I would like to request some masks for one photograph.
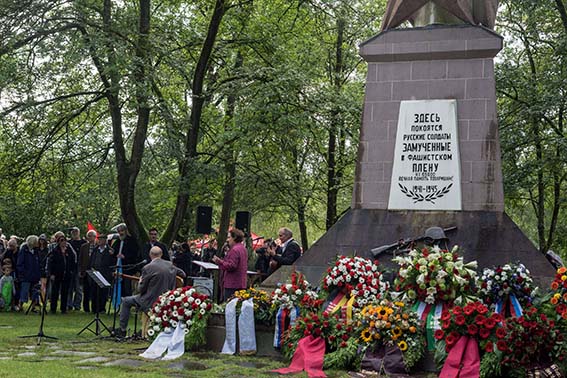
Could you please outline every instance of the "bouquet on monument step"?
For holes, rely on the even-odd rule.
[[[208,296],[200,293],[191,286],[187,286],[169,291],[161,295],[152,306],[149,313],[149,319],[148,336],[153,337],[162,332],[172,332],[179,325],[184,330],[187,340],[188,347],[198,346],[205,342],[205,331],[212,304]]]
[[[563,323],[567,323],[567,302],[567,268],[562,267],[557,270],[556,275],[554,280],[551,284],[551,296],[548,303],[552,306],[553,310],[552,312],[557,315],[557,319]]]
[[[327,293],[332,293],[338,291],[342,292],[348,297],[353,298],[353,307],[357,309],[361,309],[366,305],[382,298],[389,287],[388,283],[384,279],[378,267],[378,260],[372,261],[368,259],[356,256],[355,257],[339,256],[334,265],[328,268],[326,276],[323,278],[322,287]]]
[[[507,333],[502,323],[504,318],[496,312],[490,312],[488,307],[479,301],[469,303],[464,306],[455,306],[448,310],[443,311],[441,317],[441,328],[435,331],[434,336],[438,341],[438,346],[436,350],[436,359],[444,362],[440,377],[468,376],[473,377],[485,377],[498,376],[501,356],[501,352],[506,350],[506,341]]]
[[[488,307],[479,301],[467,303],[464,307],[459,306],[455,306],[448,310],[443,311],[441,318],[441,329],[435,331],[435,339],[445,341],[445,350],[449,352],[461,336],[468,336],[477,340],[481,349],[486,352],[493,352],[496,348],[502,351],[505,348],[504,339],[506,335],[506,330],[502,325],[503,317],[499,314],[494,312],[490,312]]]
[[[409,308],[402,302],[394,302],[387,300],[383,300],[376,304],[372,304],[365,307],[362,310],[356,317],[356,326],[362,343],[367,345],[368,349],[373,350],[385,346],[394,346],[401,351],[406,370],[410,370],[421,357],[424,351],[425,341],[420,320],[415,312]]]
[[[238,315],[239,317],[242,305],[242,302],[251,298],[253,299],[254,315],[255,320],[266,325],[272,325],[274,321],[274,314],[272,310],[272,298],[266,291],[254,288],[253,287],[235,292],[233,297],[239,299],[236,308],[237,317]],[[231,301],[228,299],[227,303]]]
[[[502,365],[511,369],[522,369],[528,371],[540,371],[553,365],[557,362],[563,361],[567,353],[567,346],[565,346],[565,336],[555,321],[551,319],[534,307],[529,307],[520,318],[508,318],[506,321],[506,335],[503,339],[501,351],[503,351]]]
[[[509,263],[502,266],[497,266],[484,269],[481,276],[477,281],[477,288],[485,303],[495,308],[497,312],[507,315],[521,316],[521,308],[531,305],[537,290],[530,273],[528,269],[522,264]]]
[[[281,308],[291,310],[297,308],[313,311],[322,306],[323,301],[319,299],[318,295],[311,287],[309,283],[301,273],[293,272],[291,276],[291,281],[282,285],[271,294],[272,304],[272,309],[279,309]]]
[[[471,293],[476,277],[477,261],[465,263],[462,256],[459,256],[459,249],[457,245],[450,251],[442,249],[437,246],[431,247],[427,246],[419,250],[414,248],[407,256],[398,256],[392,259],[399,264],[399,270],[394,282],[395,291],[400,293],[405,301],[421,301],[431,305],[440,302],[463,304]]]
[[[288,330],[283,337],[282,352],[286,358],[291,359],[297,348],[300,340],[307,337],[322,338],[325,345],[324,368],[344,369],[353,367],[356,363],[358,346],[358,339],[353,325],[348,323],[337,314],[321,313],[310,312],[304,316],[297,318],[295,325]]]

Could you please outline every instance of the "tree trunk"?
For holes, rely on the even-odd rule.
[[[536,154],[537,170],[536,176],[537,180],[536,209],[538,243],[539,251],[545,253],[546,240],[545,235],[545,193],[544,170],[544,165],[542,139],[540,128],[540,121],[535,114],[531,113],[530,118]],[[531,51],[531,47],[527,38],[523,39],[530,68],[532,91],[531,90],[532,97],[529,104],[536,105],[536,96],[537,71],[535,62]]]
[[[298,210],[297,210],[299,230],[300,230],[301,245],[304,252],[309,248],[307,231],[305,215],[305,204],[303,204],[300,199],[298,206]]]
[[[563,0],[555,0],[555,3],[561,18],[562,24],[564,28],[566,33],[567,33],[567,13],[564,3],[563,5]]]
[[[111,0],[105,0],[103,4],[103,31],[106,39],[107,65],[96,55],[96,51],[92,45],[90,38],[84,29],[82,31],[90,45],[91,55],[105,89],[105,95],[108,101],[109,112],[111,117],[113,144],[115,152],[115,161],[117,172],[117,183],[121,215],[132,236],[140,240],[146,240],[147,236],[144,229],[143,223],[138,215],[135,201],[136,181],[141,168],[149,121],[150,111],[148,100],[149,85],[147,68],[150,64],[148,37],[150,30],[150,0],[140,0],[138,40],[136,42],[136,61],[133,68],[133,75],[136,79],[137,122],[133,140],[130,159],[128,159],[122,132],[122,117],[119,97],[120,85],[120,76],[115,66],[116,62],[115,52],[111,41],[113,37],[111,29],[112,15]]]
[[[339,109],[335,108],[332,115],[331,124],[329,128],[328,150],[327,159],[328,168],[327,175],[327,201],[326,224],[326,230],[330,229],[337,220],[337,202],[339,187],[339,178],[337,166],[337,134],[341,128],[341,117]],[[343,62],[343,46],[345,22],[340,17],[337,21],[337,30],[336,49],[334,69],[332,80],[336,94],[340,95],[342,87],[342,78],[344,65]]]
[[[174,212],[165,232],[161,239],[170,244],[175,238],[185,217],[189,201],[190,181],[190,169],[192,161],[197,157],[197,145],[203,107],[205,102],[203,90],[205,76],[210,63],[210,59],[221,23],[226,10],[226,4],[225,0],[216,0],[215,7],[208,28],[207,35],[203,44],[197,65],[194,73],[192,85],[192,104],[190,118],[190,127],[186,135],[185,150],[184,157],[180,164],[180,179]]]
[[[221,214],[219,226],[219,232],[217,237],[219,248],[220,248],[224,245],[230,225],[230,217],[232,210],[234,199],[234,195],[236,180],[236,165],[237,163],[233,145],[231,143],[227,148],[225,155],[226,156],[225,165],[225,181],[223,191],[223,197]],[[225,123],[225,132],[232,130],[237,97],[235,92],[231,92],[227,99],[227,109]],[[243,66],[243,57],[241,53],[237,52],[234,68],[236,72]]]

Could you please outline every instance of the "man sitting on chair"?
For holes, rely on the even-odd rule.
[[[186,273],[175,267],[170,261],[162,260],[162,250],[157,246],[150,248],[149,255],[151,262],[143,267],[139,283],[139,294],[122,298],[122,303],[120,313],[120,329],[117,333],[118,336],[125,336],[129,320],[131,307],[135,306],[143,311],[148,311],[151,306],[158,298],[162,294],[176,287],[176,274],[184,278]]]

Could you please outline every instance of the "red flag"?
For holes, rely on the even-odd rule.
[[[99,234],[97,230],[95,228],[90,221],[87,221],[87,232],[92,231],[90,230],[94,230],[96,233],[97,239],[99,235]]]

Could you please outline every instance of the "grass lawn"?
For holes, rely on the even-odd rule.
[[[46,335],[57,337],[57,340],[42,339],[41,345],[37,346],[37,338],[18,338],[23,335],[37,335],[41,318],[38,314],[8,313],[1,312],[0,317],[0,377],[48,377],[52,378],[65,377],[187,377],[275,377],[269,370],[285,366],[287,362],[265,357],[253,357],[229,356],[211,352],[190,352],[175,361],[148,361],[138,356],[150,343],[146,341],[118,342],[114,340],[99,338],[87,331],[80,335],[76,334],[93,319],[93,315],[80,312],[75,312],[64,315],[46,315],[44,330]],[[329,377],[336,378],[349,377],[345,371],[326,371]],[[100,316],[107,326],[112,326],[112,317],[105,315]],[[305,373],[296,377],[307,377]]]

